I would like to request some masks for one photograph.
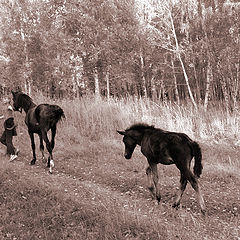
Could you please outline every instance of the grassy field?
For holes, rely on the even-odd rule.
[[[24,114],[16,113],[15,118],[18,123],[18,136],[15,140],[15,145],[21,149],[20,155],[18,159],[10,163],[4,154],[5,150],[1,145],[0,184],[0,239],[134,239],[223,239],[240,240],[240,234],[240,136],[240,112],[227,113],[219,107],[210,107],[206,114],[200,107],[197,111],[190,105],[178,106],[174,104],[154,103],[148,100],[122,99],[106,101],[88,97],[77,100],[65,100],[56,102],[39,96],[35,103],[50,102],[59,104],[65,111],[66,119],[58,125],[56,144],[54,151],[55,167],[53,175],[49,175],[44,163],[40,159],[40,151],[38,151],[39,159],[34,167],[29,165],[32,156],[30,142],[24,123]],[[201,188],[206,202],[207,212],[206,216],[201,215],[194,191],[188,185],[183,197],[180,210],[172,209],[171,205],[179,184],[179,173],[175,166],[158,166],[161,188],[162,202],[159,206],[151,198],[146,186],[145,170],[147,166],[146,160],[137,147],[131,160],[124,159],[123,154],[124,148],[121,136],[116,133],[116,129],[124,129],[137,122],[145,122],[169,130],[187,133],[190,137],[199,142],[202,148],[204,165],[203,174],[200,179]],[[1,113],[7,105],[1,105]],[[36,145],[40,144],[36,136]]]

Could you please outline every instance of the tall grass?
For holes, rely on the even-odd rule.
[[[64,132],[63,136],[75,142],[79,142],[86,137],[92,140],[99,140],[101,139],[113,141],[115,138],[117,129],[125,129],[134,123],[143,122],[166,130],[186,133],[192,138],[201,141],[207,141],[214,144],[219,143],[223,144],[228,143],[238,146],[240,143],[240,112],[236,111],[232,113],[226,112],[224,107],[218,104],[211,105],[206,113],[201,105],[196,109],[189,103],[179,105],[172,103],[154,102],[148,99],[140,99],[131,97],[127,98],[116,99],[112,98],[108,100],[101,98],[96,98],[93,96],[88,96],[78,99],[69,99],[57,100],[46,98],[41,94],[34,98],[34,103],[50,103],[60,105],[64,110],[66,118],[59,129]],[[18,115],[17,120],[21,129],[25,129],[23,118],[26,114]],[[4,112],[7,106],[6,104],[0,105],[0,111]]]
[[[207,112],[204,112],[201,105],[197,110],[190,104],[178,105],[174,103],[170,103],[154,102],[148,99],[138,99],[134,98],[120,99],[111,99],[108,101],[105,99],[97,99],[92,96],[88,96],[80,99],[54,101],[61,106],[64,110],[66,117],[65,125],[66,135],[89,137],[96,140],[103,138],[114,138],[117,129],[124,129],[137,122],[144,122],[166,130],[172,131],[183,132],[194,138],[204,141],[206,140],[216,143],[222,143],[229,142],[239,145],[238,139],[240,139],[240,112],[236,111],[233,113],[226,112],[221,106],[210,106]],[[41,97],[37,102],[43,102],[50,101]]]
[[[43,103],[59,104],[64,110],[66,117],[57,127],[57,143],[53,153],[56,160],[56,171],[52,176],[44,175],[41,161],[37,161],[37,166],[31,168],[24,163],[31,159],[31,147],[24,120],[25,114],[15,114],[18,125],[18,136],[21,153],[19,160],[12,163],[8,163],[7,157],[2,157],[0,172],[1,195],[0,200],[1,220],[0,239],[37,239],[111,239],[198,239],[202,237],[206,239],[239,239],[238,191],[239,187],[239,152],[229,148],[229,143],[238,145],[240,116],[239,112],[230,113],[225,112],[221,106],[210,106],[208,112],[204,112],[200,105],[196,111],[191,104],[179,105],[172,103],[153,102],[147,99],[137,99],[133,98],[121,99],[97,99],[92,96],[87,96],[80,99],[68,99],[60,100],[48,99],[40,95],[32,98],[36,104]],[[196,202],[191,199],[192,189],[186,189],[184,196],[189,195],[183,201],[184,207],[178,211],[173,210],[170,206],[174,188],[178,181],[177,169],[161,166],[161,179],[163,203],[160,207],[149,201],[149,193],[143,191],[146,161],[145,157],[133,156],[138,161],[124,161],[122,154],[122,146],[115,130],[124,129],[137,122],[144,122],[171,131],[184,132],[195,140],[205,143],[215,143],[203,150],[207,160],[201,181],[209,214],[204,219],[195,208]],[[0,105],[0,114],[5,111],[7,105]],[[226,143],[227,148],[221,147]]]

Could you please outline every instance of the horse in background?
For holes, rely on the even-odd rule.
[[[202,213],[205,214],[205,203],[199,187],[198,180],[202,172],[203,167],[202,164],[202,158],[201,149],[198,143],[190,139],[186,134],[166,131],[146,124],[135,124],[124,131],[116,131],[123,136],[123,140],[125,147],[125,158],[130,159],[136,146],[141,146],[141,153],[147,158],[149,166],[146,171],[148,179],[148,187],[153,197],[156,198],[159,204],[161,198],[158,180],[157,164],[160,163],[166,165],[175,164],[180,171],[181,176],[180,179],[180,188],[177,194],[173,207],[179,207],[181,199],[188,181],[196,192]],[[193,169],[194,174],[190,169],[191,160],[194,156],[195,162]]]
[[[30,165],[34,165],[36,161],[34,134],[38,134],[40,141],[40,150],[42,154],[42,159],[45,163],[44,149],[43,140],[46,144],[46,147],[49,153],[47,167],[49,167],[49,171],[51,174],[54,164],[52,152],[54,148],[55,144],[55,139],[57,124],[61,119],[65,117],[63,109],[57,105],[44,104],[36,105],[29,96],[25,94],[20,91],[15,91],[17,92],[12,91],[13,99],[13,110],[16,111],[22,112],[22,108],[25,111],[26,115],[25,119],[25,123],[28,128],[28,132],[31,140],[31,144],[32,148],[33,158]],[[47,133],[51,128],[51,141],[49,141]]]

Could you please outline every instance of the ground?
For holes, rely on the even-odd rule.
[[[175,166],[158,166],[161,188],[162,201],[159,206],[156,201],[152,200],[146,186],[145,170],[147,163],[139,148],[135,151],[131,160],[126,160],[123,156],[124,147],[120,136],[116,134],[114,139],[95,140],[85,137],[64,141],[60,132],[57,138],[54,152],[55,166],[53,174],[49,174],[45,166],[40,159],[40,154],[38,150],[38,160],[34,166],[30,166],[31,156],[30,140],[25,133],[18,135],[17,143],[21,149],[19,158],[10,163],[4,153],[4,147],[1,146],[0,191],[0,239],[165,239],[240,239],[240,182],[239,165],[240,148],[230,143],[221,144],[204,142],[199,142],[202,148],[204,167],[203,174],[199,180],[206,203],[207,211],[206,216],[202,215],[193,189],[188,185],[182,200],[181,208],[177,210],[171,207],[179,184],[179,173]]]

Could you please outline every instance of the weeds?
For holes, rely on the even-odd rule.
[[[124,129],[137,122],[145,122],[170,131],[184,132],[193,138],[204,141],[207,140],[212,142],[231,141],[236,144],[240,138],[239,123],[240,125],[240,112],[235,112],[230,114],[221,110],[213,106],[206,112],[204,112],[200,105],[198,111],[188,104],[179,106],[179,105],[167,103],[155,103],[147,99],[136,99],[132,98],[126,99],[110,99],[110,101],[102,99],[94,100],[96,99],[89,97],[80,99],[68,101],[69,100],[63,100],[61,104],[66,113],[68,126],[67,129],[72,128],[73,131],[82,136],[90,137],[97,140],[116,137],[115,136],[116,129]]]
[[[60,105],[64,110],[66,117],[57,127],[56,146],[54,150],[54,155],[56,166],[56,172],[51,176],[45,173],[41,161],[37,161],[36,166],[30,167],[31,149],[30,141],[24,122],[24,114],[16,113],[15,117],[18,124],[18,136],[15,141],[20,147],[21,151],[20,158],[12,163],[8,163],[6,157],[1,152],[0,181],[0,209],[1,215],[0,239],[133,239],[239,239],[239,160],[239,129],[240,117],[239,112],[227,113],[217,106],[211,106],[208,112],[204,112],[200,105],[197,111],[190,104],[180,105],[165,103],[156,103],[146,99],[98,99],[91,96],[72,100],[56,100],[46,99],[41,95],[33,102],[40,103],[54,103]],[[149,199],[150,195],[146,189],[145,176],[146,159],[136,150],[131,161],[126,161],[123,157],[123,145],[115,130],[124,129],[137,122],[145,122],[170,131],[184,132],[202,145],[205,166],[203,175],[200,180],[208,209],[208,214],[204,219],[199,213],[195,196],[191,188],[187,188],[184,194],[192,196],[183,197],[183,206],[177,211],[170,206],[179,181],[179,176],[176,168],[167,166],[159,166],[161,190],[162,194],[162,205],[157,205]],[[4,106],[0,106],[0,111],[4,111]]]

